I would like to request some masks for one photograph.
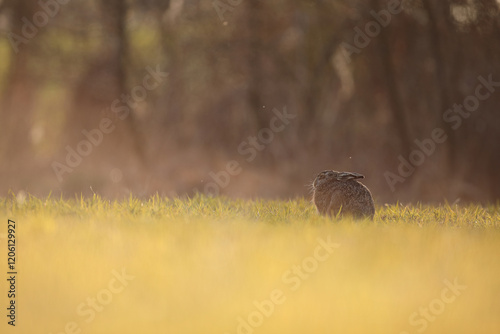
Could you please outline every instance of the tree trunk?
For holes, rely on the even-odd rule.
[[[248,93],[247,97],[248,101],[248,105],[255,118],[256,124],[259,129],[265,128],[269,120],[267,112],[271,112],[272,108],[263,109],[263,104],[262,91],[264,83],[264,76],[262,66],[261,54],[263,47],[262,39],[265,37],[262,31],[263,19],[262,21],[263,10],[261,0],[248,1],[247,23],[248,41],[247,67],[249,76]]]
[[[435,72],[436,88],[439,99],[438,110],[439,114],[438,123],[442,129],[446,132],[448,139],[445,143],[447,158],[446,160],[445,173],[452,176],[454,167],[457,162],[457,142],[456,133],[444,120],[441,116],[447,109],[452,107],[453,103],[453,95],[451,87],[451,83],[448,79],[448,74],[445,69],[451,69],[447,62],[445,51],[453,42],[449,33],[450,17],[450,1],[436,2],[429,0],[424,0],[423,5],[428,15],[429,20],[428,35],[431,53],[435,62]]]
[[[412,139],[414,135],[410,126],[405,105],[398,88],[398,81],[394,63],[392,57],[392,51],[390,47],[390,43],[388,33],[390,26],[386,27],[382,27],[377,45],[378,45],[379,56],[381,63],[382,75],[385,79],[385,83],[387,91],[387,97],[394,124],[396,128],[396,134],[400,141],[402,155],[407,157],[411,150]],[[386,1],[372,0],[374,7],[380,9],[385,2]]]
[[[38,34],[27,42],[17,44],[17,53],[12,49],[12,59],[0,111],[2,130],[0,134],[0,154],[2,166],[7,172],[12,171],[19,173],[22,169],[33,167],[34,153],[31,140],[32,114],[36,88],[36,82],[30,71],[29,66],[39,36],[42,32],[38,30]],[[24,17],[31,21],[37,7],[37,1],[31,0],[10,2],[5,6],[12,8],[12,33],[23,36],[21,31]]]

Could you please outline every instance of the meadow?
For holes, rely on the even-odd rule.
[[[257,333],[454,333],[500,333],[500,205],[380,206],[373,221],[334,220],[319,216],[309,201],[301,198],[289,201],[235,200],[197,196],[193,198],[173,199],[158,197],[109,201],[99,197],[67,199],[12,196],[0,199],[0,240],[2,277],[7,276],[7,219],[16,221],[17,316],[15,329],[7,324],[8,287],[3,277],[1,287],[2,333]]]

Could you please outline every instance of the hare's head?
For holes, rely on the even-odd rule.
[[[356,179],[360,179],[365,177],[361,174],[348,172],[341,172],[330,170],[325,170],[327,171],[320,172],[315,179],[313,183],[313,189],[314,189],[323,184],[327,182],[329,183],[339,181],[341,182]]]

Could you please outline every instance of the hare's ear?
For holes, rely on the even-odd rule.
[[[350,180],[353,179],[361,179],[365,177],[361,174],[357,173],[345,172],[343,172],[338,174],[338,179],[344,181]]]

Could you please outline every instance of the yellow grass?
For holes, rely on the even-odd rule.
[[[2,333],[105,333],[393,333],[500,333],[500,207],[400,206],[379,207],[374,221],[335,221],[317,216],[309,201],[238,201],[200,196],[192,199],[165,199],[157,197],[142,201],[135,199],[111,202],[99,198],[70,200],[8,198],[0,199],[2,277],[7,277],[7,218],[16,221],[17,263],[16,328],[7,325],[8,286],[3,278],[0,292],[2,305]],[[122,282],[116,279],[123,270],[129,277]],[[457,284],[456,292],[448,287]],[[330,250],[321,246],[330,243]]]

